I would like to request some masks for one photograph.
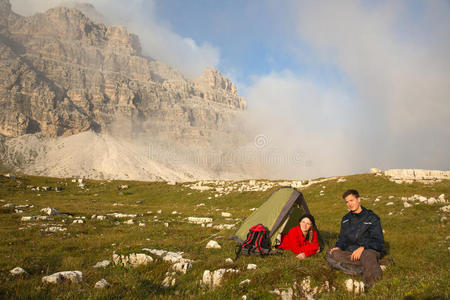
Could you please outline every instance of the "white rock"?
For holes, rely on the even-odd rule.
[[[10,274],[14,276],[20,275],[24,274],[22,275],[27,275],[28,273],[27,271],[20,267],[15,267],[14,269],[10,270]]]
[[[42,282],[51,284],[55,284],[60,283],[67,280],[72,282],[74,283],[78,283],[84,280],[84,277],[81,271],[64,271],[62,272],[58,272],[48,276],[44,276],[42,279]]]
[[[245,295],[244,295],[240,298],[243,300],[247,300],[247,296]]]
[[[370,168],[370,173],[373,174],[381,173],[381,170],[377,168]]]
[[[440,210],[444,212],[450,212],[450,205],[446,205],[448,206],[441,207]]]
[[[204,206],[205,206],[205,203],[201,203],[195,206],[199,207]]]
[[[253,270],[257,268],[257,265],[255,264],[248,264],[247,266],[247,270]]]
[[[217,225],[215,225],[212,227],[219,230],[228,229],[226,230],[231,229],[235,228],[235,224],[221,224]]]
[[[438,198],[439,202],[445,203],[446,202],[445,195],[446,194],[441,194]]]
[[[172,214],[173,215],[180,214],[176,211],[172,211],[171,215]]]
[[[300,286],[302,290],[305,294],[310,293],[311,289],[311,280],[310,276],[307,276],[307,277],[303,279],[300,285]]]
[[[167,276],[163,281],[161,285],[166,288],[170,287],[175,286],[176,282],[176,279],[171,277],[172,276]]]
[[[211,270],[205,270],[202,277],[202,283],[207,286],[210,287],[212,283],[212,275],[210,271]]]
[[[395,204],[392,202],[388,202],[386,205],[388,206],[393,205]]]
[[[413,205],[405,201],[403,204],[405,208],[408,208],[413,206]]]
[[[74,224],[84,224],[85,223],[84,220],[80,219],[77,219],[72,222]]]
[[[339,178],[337,181],[337,183],[340,183],[348,181],[344,178]]]
[[[383,265],[380,266],[380,267],[383,272],[387,270],[387,266]]]
[[[434,204],[438,202],[435,198],[431,197],[427,200],[427,204],[430,205]]]
[[[111,285],[104,279],[99,280],[101,281],[96,282],[95,286],[93,287],[97,289],[102,289],[107,288]]]
[[[172,267],[176,272],[180,272],[181,273],[186,274],[188,270],[192,267],[192,264],[188,262],[177,262],[179,263],[175,263]]]
[[[117,218],[134,218],[138,215],[134,214],[130,214],[118,213],[111,213],[106,215],[111,216]]]
[[[227,263],[233,263],[233,259],[229,258],[228,258],[224,261]]]
[[[287,288],[282,290],[280,295],[281,299],[282,300],[292,300],[293,298],[293,289],[291,288]]]
[[[364,283],[361,281],[359,282],[355,280],[354,283],[354,292],[355,294],[359,294],[364,292]]]
[[[142,253],[133,253],[129,255],[129,263],[133,266],[146,265],[149,263],[153,262],[153,258],[152,257]]]
[[[354,288],[353,280],[351,279],[347,279],[345,282],[346,290],[349,292],[353,292],[353,286]]]
[[[240,286],[245,285],[250,283],[252,281],[249,279],[248,279],[241,281],[239,284]]]
[[[104,268],[110,265],[111,261],[107,260],[102,260],[104,261],[98,262],[92,267],[95,268]]]
[[[378,202],[381,200],[378,198],[377,198],[373,201]]]
[[[227,212],[223,212],[221,213],[222,217],[231,217],[232,215],[232,214]]]
[[[419,199],[417,199],[421,202],[426,202],[429,200],[427,198],[423,196],[419,196]]]
[[[55,209],[53,208],[48,207],[46,208],[41,209],[41,213],[42,212],[50,216],[53,215],[60,215],[61,213]]]
[[[8,208],[14,209],[15,207],[15,205],[10,203],[6,203],[8,204],[3,205],[3,207]]]
[[[133,225],[134,224],[134,220],[133,219],[129,219],[129,220],[122,222],[125,224],[129,225]]]
[[[389,212],[388,215],[392,215],[393,213],[394,212]]]
[[[21,221],[30,221],[36,219],[36,217],[34,216],[23,216],[22,218],[21,216]]]
[[[213,240],[211,240],[207,243],[206,248],[209,249],[221,249],[221,246],[218,244],[219,243]]]
[[[237,273],[240,271],[233,269],[219,269],[212,272],[208,270],[205,270],[202,277],[202,283],[207,286],[214,289],[215,288],[221,284],[223,277],[225,273]]]
[[[68,230],[65,228],[54,226],[50,227],[49,227],[44,230],[47,232],[54,232],[52,233],[60,232]]]
[[[255,208],[251,208],[250,211],[255,211],[257,209]]]
[[[164,223],[165,228],[166,227],[169,227],[169,223],[165,222],[167,223]]]
[[[157,212],[158,214],[162,214],[162,210],[158,210]]]
[[[139,222],[138,226],[139,224],[139,227],[144,227],[147,225],[143,222]]]

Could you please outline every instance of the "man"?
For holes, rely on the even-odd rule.
[[[383,251],[384,239],[380,219],[375,213],[361,206],[359,193],[355,190],[348,190],[342,195],[350,212],[342,218],[339,238],[335,246],[327,252],[326,259],[331,266],[340,270],[349,275],[363,274],[363,280],[367,289],[371,287],[375,282],[381,279],[382,273],[379,262],[382,249]]]

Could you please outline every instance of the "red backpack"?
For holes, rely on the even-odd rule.
[[[271,247],[270,232],[268,228],[261,224],[257,224],[250,228],[245,241],[239,245],[236,251],[236,256],[235,260],[237,259],[242,251],[248,255],[253,254],[258,254],[258,253],[262,256],[269,253],[271,251]]]

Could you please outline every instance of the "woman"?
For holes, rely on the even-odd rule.
[[[280,249],[291,250],[295,254],[298,259],[303,259],[316,253],[319,251],[319,247],[318,236],[317,231],[314,229],[315,225],[315,221],[313,216],[309,214],[305,214],[300,217],[299,221],[299,225],[294,227],[290,229],[287,235],[283,235],[281,239],[281,244],[276,248]]]

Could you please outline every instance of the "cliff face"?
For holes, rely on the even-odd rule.
[[[127,134],[139,133],[171,138],[189,143],[207,143],[208,138],[223,130],[224,126],[239,112],[246,109],[246,101],[237,95],[237,90],[233,83],[213,68],[206,68],[200,78],[189,80],[176,70],[164,63],[142,56],[138,37],[127,32],[126,27],[108,26],[92,21],[77,9],[55,8],[41,14],[25,17],[13,13],[8,0],[0,0],[0,134],[13,137],[29,133],[39,133],[50,137],[71,135],[89,130],[104,133],[112,129],[112,124],[119,124],[121,131]]]

